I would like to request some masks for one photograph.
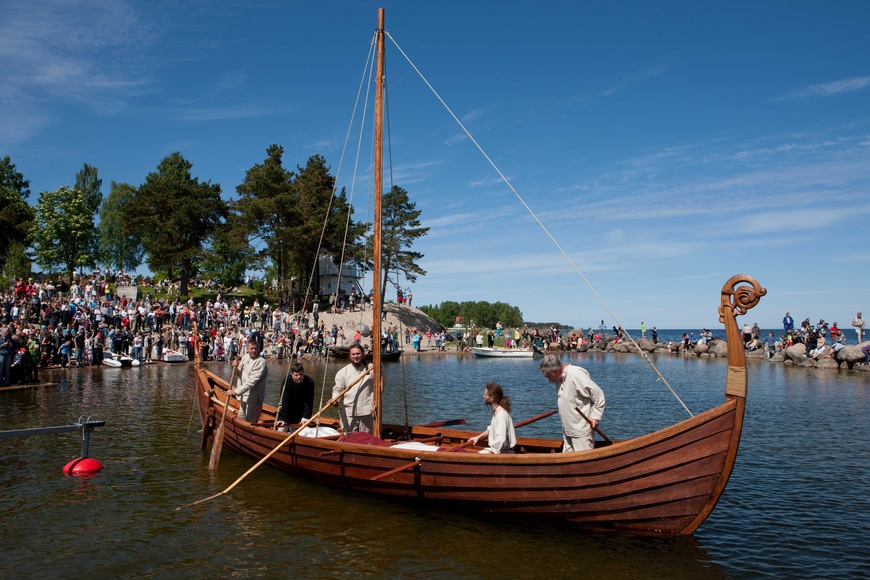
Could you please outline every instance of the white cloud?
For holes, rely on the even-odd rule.
[[[862,89],[870,85],[870,76],[845,79],[838,81],[817,84],[789,92],[777,98],[776,100],[801,99],[813,97],[826,97],[851,92]]]
[[[149,41],[150,25],[142,20],[132,6],[123,1],[105,2],[50,0],[37,3],[15,2],[4,4],[0,27],[0,106],[6,139],[26,139],[43,126],[51,116],[47,104],[55,100],[83,105],[105,114],[115,114],[125,109],[129,98],[150,91],[150,80],[142,76],[141,68],[136,56],[136,49]],[[7,126],[13,126],[13,136],[8,135]]]

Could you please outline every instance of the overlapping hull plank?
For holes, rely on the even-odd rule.
[[[362,445],[331,438],[296,437],[267,460],[273,467],[323,483],[383,495],[442,502],[488,512],[559,519],[581,525],[645,533],[690,534],[707,518],[724,490],[736,458],[745,410],[747,385],[744,355],[734,314],[744,314],[766,292],[749,276],[734,276],[723,288],[719,313],[728,337],[729,355],[725,403],[691,418],[648,435],[601,445],[590,451],[561,453],[561,440],[518,437],[517,454],[493,455],[396,449],[388,445]],[[254,459],[261,459],[284,441],[285,434],[270,429],[276,415],[275,407],[263,406],[262,424],[252,425],[237,418],[235,402],[231,400],[223,446]],[[196,369],[198,402],[204,431],[203,446],[223,415],[227,382],[198,365]],[[440,445],[450,448],[465,441],[475,433],[446,427],[414,426],[407,435],[405,427],[382,425],[382,432],[421,441],[441,436]]]

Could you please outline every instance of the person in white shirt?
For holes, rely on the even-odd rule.
[[[485,454],[497,454],[512,453],[517,441],[513,422],[510,414],[511,408],[510,399],[504,395],[503,389],[498,383],[490,382],[485,387],[483,396],[485,404],[492,409],[492,417],[490,426],[482,433],[468,440],[475,445],[482,439],[488,439],[488,447],[479,452]]]
[[[593,428],[597,427],[603,415],[605,407],[605,399],[603,391],[590,377],[588,372],[581,367],[562,363],[555,355],[549,354],[544,356],[540,366],[541,371],[548,380],[559,387],[557,397],[558,407],[563,429],[563,452],[588,450],[594,448]],[[579,408],[582,414],[578,413],[576,408]]]
[[[858,312],[856,316],[852,322],[852,326],[856,329],[858,343],[861,343],[863,339],[863,332],[865,327],[865,323],[862,317],[862,313]]]
[[[260,356],[260,349],[258,341],[253,338],[247,341],[246,353],[240,361],[234,360],[231,366],[238,367],[240,374],[239,385],[234,389],[227,391],[227,396],[235,396],[239,399],[240,407],[238,417],[251,423],[258,423],[265,397],[266,381],[268,374],[266,359]]]
[[[372,433],[374,424],[372,414],[373,386],[371,374],[369,375],[332,404],[339,407],[339,411],[342,430],[345,434],[358,431]],[[368,366],[365,361],[363,347],[358,343],[354,343],[349,350],[350,363],[336,373],[332,396],[337,398],[345,388],[354,383],[359,377],[367,371]]]

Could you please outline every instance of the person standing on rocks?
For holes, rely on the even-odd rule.
[[[786,333],[790,330],[794,330],[794,320],[788,311],[783,319],[783,328]]]
[[[858,312],[856,316],[852,321],[852,326],[856,329],[858,343],[861,343],[863,340],[863,332],[865,327],[865,323],[862,317],[862,313]]]

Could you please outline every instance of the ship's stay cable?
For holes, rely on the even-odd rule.
[[[392,156],[390,122],[390,118],[387,66],[386,58],[384,60],[383,98],[386,124],[386,134],[388,157],[388,163],[390,179],[390,192],[394,186]],[[402,373],[403,406],[404,410],[406,434],[410,435],[409,414],[407,391],[407,382],[405,364],[405,359],[400,357],[400,364]],[[396,289],[400,289],[400,284],[399,273],[397,269]],[[402,336],[402,326],[401,319],[399,319],[399,340]],[[389,276],[385,274],[385,280],[389,280]]]
[[[464,132],[490,164],[540,227],[610,315],[617,323],[619,329],[624,330],[623,326],[616,315],[612,311],[573,261],[513,186],[464,125],[395,40],[387,30],[386,35],[392,42],[433,93]],[[658,377],[657,381],[661,380],[690,416],[694,416],[679,396],[674,390],[644,351],[640,347],[635,340],[626,331],[625,334]]]
[[[313,266],[306,291],[306,298],[310,295],[311,287],[329,219],[333,201],[335,197],[347,147],[350,139],[364,86],[368,76],[368,85],[365,92],[365,98],[361,117],[359,142],[361,141],[365,122],[365,112],[367,108],[375,53],[377,36],[376,32],[373,34],[360,83],[337,170],[332,193],[326,212]],[[355,185],[359,159],[360,144],[358,143],[354,171],[351,183],[351,192],[349,197],[344,240],[337,274],[337,287],[340,288],[341,278],[341,267],[344,261],[344,253]],[[328,373],[324,373],[321,389],[320,400],[321,409],[326,388],[326,378]],[[321,422],[321,417],[318,416],[315,428],[318,432]],[[295,356],[296,339],[292,356]],[[336,290],[336,303],[339,294]],[[327,368],[330,360],[327,356]]]

